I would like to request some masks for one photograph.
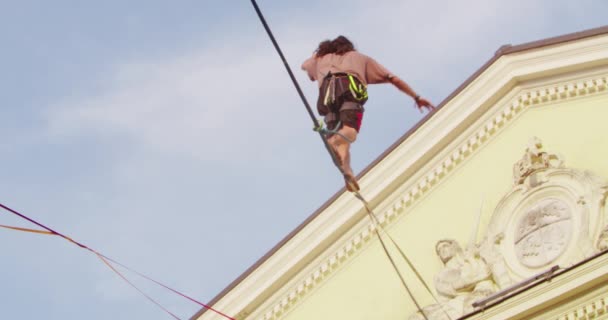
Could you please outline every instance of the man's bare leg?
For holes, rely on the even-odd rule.
[[[344,126],[337,132],[341,134],[334,134],[330,139],[329,137],[328,142],[332,147],[339,159],[340,164],[346,180],[346,186],[349,191],[358,191],[358,186],[350,164],[350,144],[356,140],[357,136],[357,131],[353,128],[348,126]],[[350,142],[343,138],[346,137]]]

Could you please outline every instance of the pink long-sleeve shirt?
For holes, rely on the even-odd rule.
[[[302,65],[302,69],[306,71],[309,77],[313,81],[317,81],[320,87],[323,79],[329,72],[336,73],[342,72],[351,74],[355,76],[366,85],[371,84],[384,83],[389,82],[394,75],[383,66],[372,58],[356,51],[351,51],[342,55],[332,54],[327,54],[321,57],[314,55],[305,61]]]

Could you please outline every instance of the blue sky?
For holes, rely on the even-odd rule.
[[[333,166],[279,58],[266,35],[249,1],[218,0],[188,1],[23,1],[0,2],[0,102],[0,147],[0,202],[50,226],[117,260],[202,301],[209,301],[342,187],[342,179]],[[370,55],[408,82],[417,92],[438,104],[504,45],[522,43],[605,25],[608,2],[601,0],[552,0],[378,1],[258,1],[309,101],[314,104],[316,88],[298,68],[320,41],[343,34],[351,38],[359,50]],[[94,255],[58,238],[0,229],[1,276],[0,313],[5,319],[171,319],[168,315],[143,298],[108,269]],[[370,97],[360,137],[352,150],[354,171],[360,171],[424,116],[414,109],[412,100],[388,85],[370,87]],[[180,317],[187,319],[199,310],[199,306],[161,290],[128,273],[134,281]],[[0,224],[34,227],[3,211]]]

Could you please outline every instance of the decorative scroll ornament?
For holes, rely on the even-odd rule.
[[[563,157],[545,151],[540,139],[533,137],[525,151],[524,155],[513,167],[513,187],[499,202],[494,211],[483,240],[479,243],[470,243],[465,250],[454,240],[439,240],[435,251],[445,266],[435,275],[435,288],[439,296],[439,303],[424,307],[423,312],[428,320],[442,320],[457,319],[474,310],[473,303],[556,265],[568,267],[602,250],[608,250],[608,220],[605,216],[604,208],[608,189],[608,182],[590,172],[565,167]],[[418,312],[410,315],[409,320],[420,320],[425,318]]]
[[[513,167],[514,181],[515,184],[522,184],[526,178],[536,171],[542,169],[555,168],[559,168],[563,167],[563,161],[562,157],[556,154],[550,154],[544,151],[542,143],[540,139],[536,137],[532,137],[524,155]]]
[[[516,163],[513,170],[514,186],[499,202],[493,213],[488,229],[488,236],[500,234],[504,235],[504,240],[497,248],[503,255],[510,274],[516,280],[524,279],[554,265],[566,267],[582,260],[598,251],[598,241],[602,227],[607,223],[604,214],[604,203],[608,185],[605,180],[590,172],[566,167],[562,156],[544,150],[543,144],[539,138],[532,137],[521,160]]]

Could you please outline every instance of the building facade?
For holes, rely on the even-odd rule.
[[[477,72],[444,101],[436,111],[425,118],[360,174],[361,191],[381,224],[373,223],[361,202],[348,192],[338,193],[212,301],[214,307],[240,320],[381,319],[556,319],[608,319],[608,215],[605,211],[608,180],[608,26],[582,32],[520,45],[503,47]],[[191,319],[223,319],[219,315],[202,310]],[[411,298],[400,279],[400,274],[411,293]],[[390,264],[389,254],[399,272]]]

